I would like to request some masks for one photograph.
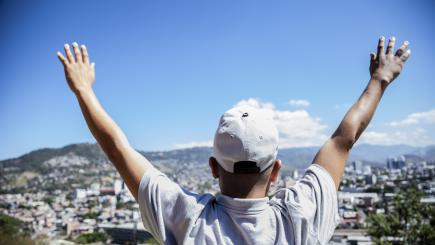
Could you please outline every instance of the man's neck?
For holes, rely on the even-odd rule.
[[[266,192],[265,188],[263,188],[255,187],[248,191],[242,191],[238,190],[235,188],[231,188],[223,189],[221,190],[222,194],[233,198],[238,198],[251,199],[262,198],[266,197]]]

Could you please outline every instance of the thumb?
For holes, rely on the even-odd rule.
[[[375,53],[371,52],[370,55],[370,61],[373,62],[376,60],[376,56]]]

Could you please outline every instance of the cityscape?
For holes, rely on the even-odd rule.
[[[57,149],[41,149],[17,158],[0,161],[1,170],[0,211],[1,215],[13,218],[22,222],[21,230],[28,235],[28,239],[35,244],[69,244],[94,242],[120,244],[152,244],[157,243],[144,228],[141,221],[138,205],[111,163],[106,159],[97,144],[76,144]],[[421,204],[433,207],[435,203],[435,163],[432,157],[435,147],[426,147],[425,153],[405,154],[387,157],[384,162],[375,164],[362,160],[349,160],[338,194],[340,222],[329,244],[375,244],[375,239],[370,234],[370,216],[374,214],[384,214],[389,212],[399,191],[413,187],[422,195],[420,199]],[[211,148],[202,147],[162,152],[142,152],[155,166],[185,188],[198,193],[219,193],[218,182],[212,178],[206,161],[212,152]],[[290,165],[284,165],[279,181],[271,187],[270,193],[277,189],[290,187],[303,176],[304,168],[294,168]],[[405,238],[389,237],[392,244],[402,244]],[[429,224],[434,217],[429,214],[420,221]],[[314,149],[304,150],[307,156],[300,159],[308,159]],[[5,236],[0,241],[6,244],[9,238]],[[434,227],[430,224],[430,232],[434,232]]]
[[[337,132],[353,132],[351,150],[337,194],[340,220],[328,245],[417,245],[435,244],[435,105],[434,101],[435,54],[434,1],[113,1],[28,1],[0,0],[0,116],[0,133],[2,141],[0,148],[0,245],[141,244],[159,244],[143,225],[139,206],[118,172],[95,141],[129,144],[172,180],[188,191],[218,195],[220,191],[218,180],[213,178],[208,162],[213,153],[215,129],[223,112],[236,106],[252,106],[274,119],[279,137],[278,157],[282,162],[278,180],[270,185],[268,197],[281,188],[290,188],[301,179],[323,143]],[[302,217],[291,224],[300,222],[310,228],[283,234],[294,234],[295,239],[319,239],[326,225],[314,227]],[[344,117],[359,129],[349,130],[339,121]],[[258,222],[235,221],[236,226],[257,227]],[[246,235],[259,244],[267,239]],[[329,212],[313,212],[318,217]],[[266,232],[277,232],[282,230],[270,229]]]

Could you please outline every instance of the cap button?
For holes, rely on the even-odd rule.
[[[248,117],[248,113],[246,112],[244,113],[243,113],[242,117]]]

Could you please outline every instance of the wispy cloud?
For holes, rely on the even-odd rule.
[[[291,106],[297,108],[306,108],[310,106],[310,102],[307,100],[302,100],[304,99],[298,100],[291,99],[293,100],[289,100],[288,103]]]
[[[191,148],[196,147],[211,147],[213,145],[213,141],[209,140],[205,140],[207,141],[196,141],[188,142],[184,143],[174,144],[174,147],[177,149]]]
[[[399,126],[413,125],[425,123],[430,124],[435,124],[435,109],[433,109],[428,111],[422,112],[418,112],[410,114],[404,119],[399,121],[394,121],[387,124],[390,126],[396,127]]]
[[[262,110],[275,120],[280,136],[280,148],[316,146],[321,145],[327,140],[328,136],[325,131],[328,127],[318,118],[312,115],[303,109],[285,110],[277,109],[274,104],[270,102],[266,102],[253,98],[239,101],[235,105],[249,105]],[[389,145],[406,144],[416,146],[422,146],[435,144],[435,138],[433,132],[433,125],[435,125],[435,109],[424,112],[420,112],[412,113],[402,120],[387,123],[383,125],[394,126],[385,128],[386,127],[370,126],[361,136],[358,143],[362,143],[384,145]],[[186,148],[206,146],[213,146],[213,140],[207,140],[205,141],[194,141],[185,143],[175,144],[175,148]],[[293,104],[305,104],[296,102]],[[400,126],[408,126],[406,127],[398,127]],[[344,107],[345,105],[339,106]]]
[[[426,130],[422,128],[418,128],[410,131],[396,131],[391,133],[376,131],[367,131],[362,134],[359,143],[375,144],[382,145],[391,145],[404,144],[416,146],[423,146],[433,144],[435,144],[435,140],[429,136]]]
[[[369,130],[363,133],[359,142],[371,144],[389,145],[404,144],[416,146],[422,146],[435,144],[435,140],[433,132],[433,125],[435,125],[435,109],[433,109],[428,111],[411,113],[402,120],[389,122],[383,125],[389,126],[383,130]]]

